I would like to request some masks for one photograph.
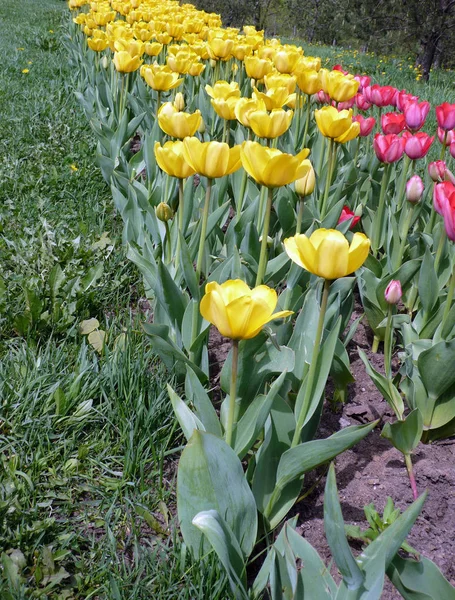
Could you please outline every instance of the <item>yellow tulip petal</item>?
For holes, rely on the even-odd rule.
[[[340,232],[329,229],[325,237],[320,243],[316,252],[316,272],[319,276],[329,280],[344,277],[348,271],[348,251],[349,247],[346,239]],[[343,239],[340,239],[339,235],[334,234],[340,234]]]
[[[307,239],[306,236],[293,236],[295,237],[285,239],[284,242],[285,251],[291,259],[291,260],[297,264],[301,267],[312,273],[311,265],[308,261],[302,254],[299,250],[297,245],[296,238],[303,237]],[[312,249],[312,250],[314,254],[314,250]]]
[[[225,304],[222,297],[215,288],[204,295],[200,303],[200,312],[204,319],[216,326],[218,330],[223,336],[233,338],[233,333],[231,330],[228,315]]]
[[[252,297],[254,301],[259,301],[263,302],[268,305],[271,313],[274,311],[278,300],[277,294],[275,290],[265,285],[261,285],[254,288],[251,292]]]
[[[316,253],[314,245],[312,242],[312,235],[309,239],[306,235],[301,234],[294,236],[297,250],[301,258],[300,259],[303,264],[304,268],[310,272],[317,274],[315,270],[316,268]]]
[[[232,335],[231,334],[232,339],[248,339],[251,328],[251,316],[255,306],[250,294],[233,300],[230,304],[226,306],[226,312],[229,323],[229,325]]]
[[[219,284],[215,284],[220,293],[221,294],[226,305],[228,304],[237,298],[245,296],[251,295],[251,290],[247,284],[243,280],[237,279],[235,280],[229,280],[220,285]],[[207,284],[206,291],[209,291],[207,286],[214,284],[215,282],[210,283],[212,284]]]
[[[365,234],[359,232],[354,234],[349,250],[348,257],[348,274],[355,272],[365,261],[368,255],[370,247],[370,241]]]

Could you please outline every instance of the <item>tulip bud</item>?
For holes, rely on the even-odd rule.
[[[251,78],[250,83],[252,88],[254,88],[256,85],[256,80],[253,78]]]
[[[185,106],[184,98],[182,93],[177,91],[174,102],[174,107],[180,112],[184,110]]]
[[[408,181],[406,185],[406,198],[409,202],[413,203],[417,203],[421,200],[423,193],[424,189],[424,185],[422,179],[417,175],[413,175]]]
[[[445,170],[444,177],[444,181],[448,181],[454,185],[455,185],[455,176],[450,170],[446,168]]]
[[[199,128],[198,126],[198,134],[199,132],[202,136],[204,134],[206,130],[206,126],[204,121],[202,118],[201,121]]]
[[[428,172],[431,178],[435,182],[441,182],[444,180],[446,168],[446,164],[444,160],[439,160],[429,164],[428,168]]]
[[[310,195],[314,191],[315,185],[315,173],[312,165],[308,173],[304,177],[299,179],[295,181],[295,190],[298,195],[304,197]]]
[[[103,56],[101,60],[101,64],[104,69],[107,69],[109,66],[110,62],[107,56]]]
[[[401,284],[399,280],[391,280],[386,289],[384,294],[386,302],[389,304],[397,304],[400,300],[402,296],[402,291]]]
[[[163,202],[162,202],[155,208],[155,212],[158,219],[163,222],[167,222],[173,218],[173,212],[169,205]]]
[[[273,238],[269,236],[267,236],[267,247],[271,248],[273,244]],[[262,243],[262,236],[259,237],[259,242]]]
[[[215,68],[216,64],[216,60],[212,59],[210,59],[210,66],[213,68]]]

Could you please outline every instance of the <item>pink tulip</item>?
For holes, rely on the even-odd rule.
[[[385,290],[384,295],[385,299],[388,304],[397,304],[400,300],[402,296],[402,291],[401,282],[398,280],[391,280],[387,286]]]
[[[371,77],[364,75],[355,75],[354,78],[355,80],[359,81],[359,87],[358,91],[361,93],[365,87],[369,86],[371,81]]]
[[[367,101],[366,97],[362,94],[357,93],[355,97],[355,101],[356,105],[359,109],[359,110],[366,111],[370,109],[372,105],[371,103]]]
[[[438,160],[429,164],[428,168],[428,172],[431,178],[435,182],[440,182],[444,181],[446,169],[446,163],[442,160]]]
[[[446,131],[453,130],[455,127],[455,104],[449,104],[448,102],[444,102],[444,103],[436,107],[436,115],[438,126],[442,129]]]
[[[403,135],[404,145],[404,151],[409,158],[413,160],[419,159],[424,157],[428,152],[434,139],[434,136],[430,136],[424,132],[420,132],[413,135],[409,134],[409,132],[405,132]]]
[[[349,228],[349,229],[353,229],[354,226],[359,222],[360,218],[360,216],[356,216],[354,212],[350,210],[348,206],[344,205],[342,210],[341,213],[338,223],[339,224],[352,218],[352,222]]]
[[[395,105],[395,98],[397,93],[397,89],[391,86],[380,86],[376,83],[375,85],[366,87],[364,89],[364,94],[368,101],[377,106],[382,107],[390,105],[393,106]]]
[[[360,130],[359,137],[365,137],[369,135],[373,129],[376,123],[376,119],[374,117],[370,117],[366,118],[361,115],[356,115],[352,117],[353,122],[355,121],[360,124]]]
[[[446,146],[450,146],[455,139],[455,131],[451,130],[447,131],[439,127],[438,128],[437,132],[440,143]]]
[[[434,188],[433,201],[434,199],[434,207],[437,212],[443,216],[446,233],[450,240],[455,241],[455,185],[448,181],[441,183],[437,183]]]
[[[374,138],[373,145],[376,155],[381,162],[386,163],[392,163],[398,161],[402,156],[404,152],[404,139],[394,134],[384,135],[377,133]]]
[[[408,181],[406,185],[406,200],[412,203],[417,203],[421,200],[424,190],[424,185],[422,179],[417,175],[413,175]]]
[[[353,97],[347,101],[341,102],[338,103],[337,107],[339,111],[344,110],[348,110],[353,107],[353,106],[355,102],[355,98]],[[337,104],[333,102],[332,104],[335,106]]]
[[[403,112],[405,107],[407,103],[414,101],[418,101],[420,97],[412,95],[406,92],[406,90],[401,90],[401,91],[397,93],[396,100],[396,105],[397,109],[401,112]]]
[[[414,132],[419,130],[424,124],[429,111],[431,106],[429,102],[425,101],[420,103],[416,101],[412,101],[405,104],[403,112],[408,129]]]

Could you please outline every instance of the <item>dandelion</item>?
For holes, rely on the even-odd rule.
[[[27,74],[29,73],[29,69],[28,68],[24,68],[22,71],[23,74]]]

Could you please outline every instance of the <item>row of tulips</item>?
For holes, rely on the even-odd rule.
[[[431,164],[426,185],[416,173],[435,138],[421,131],[431,105],[390,86],[371,85],[370,77],[321,68],[321,59],[305,56],[301,48],[266,39],[252,27],[222,29],[220,17],[171,0],[99,1],[70,0],[75,26],[65,44],[80,75],[80,99],[98,139],[98,161],[123,221],[128,254],[143,274],[146,291],[154,307],[154,323],[143,326],[158,354],[184,387],[185,400],[169,387],[170,400],[187,441],[178,469],[178,515],[184,541],[197,556],[213,548],[226,569],[234,598],[260,597],[268,585],[274,598],[284,598],[304,588],[310,598],[362,598],[366,585],[371,599],[381,596],[385,568],[377,575],[377,553],[394,539],[384,562],[403,596],[413,598],[407,582],[422,567],[427,575],[432,567],[399,558],[396,553],[420,509],[411,457],[415,446],[455,432],[455,378],[439,367],[455,358],[453,294],[455,286],[452,249],[455,188],[444,158],[453,137],[455,106],[444,103],[436,109],[442,160]],[[327,480],[326,499],[328,541],[343,578],[340,587],[330,578],[297,567],[297,560],[322,562],[295,532],[295,520],[289,521],[269,550],[264,565],[251,590],[247,589],[246,567],[258,538],[277,528],[300,496],[305,472],[329,461],[367,435],[376,424],[348,427],[323,440],[314,440],[323,408],[327,378],[332,376],[338,399],[344,399],[352,377],[347,349],[359,321],[351,323],[355,283],[376,343],[384,342],[384,374],[375,371],[361,352],[368,373],[397,417],[382,432],[404,456],[416,502],[365,550],[365,561],[356,561],[337,533],[344,528],[332,469]],[[205,388],[210,378],[208,339],[210,323],[233,342],[219,379],[225,397],[218,415]],[[452,589],[440,573],[432,576],[433,598]],[[399,373],[392,373],[392,354],[399,339],[405,354]],[[398,112],[381,114],[385,106],[393,106]],[[273,587],[276,580],[283,582],[283,592]],[[433,193],[435,210],[427,200]]]

